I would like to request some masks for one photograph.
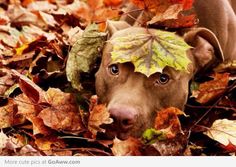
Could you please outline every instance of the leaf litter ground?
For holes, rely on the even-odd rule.
[[[185,113],[174,108],[169,108],[159,112],[154,129],[147,130],[142,139],[130,138],[124,141],[117,139],[111,141],[98,139],[97,134],[105,130],[99,126],[104,123],[108,124],[112,122],[104,104],[97,104],[94,85],[94,74],[100,62],[95,60],[89,71],[80,73],[80,83],[83,88],[79,91],[73,89],[66,76],[65,67],[69,52],[78,39],[83,33],[85,28],[92,23],[96,23],[100,31],[104,30],[106,19],[119,19],[125,1],[119,0],[99,0],[95,4],[93,0],[81,1],[77,0],[71,1],[59,1],[55,0],[45,1],[11,0],[0,2],[0,67],[0,100],[0,155],[7,155],[106,155],[217,155],[234,155],[236,150],[235,143],[236,92],[235,69],[235,62],[228,62],[194,80],[191,85],[191,91]],[[177,1],[166,1],[158,0],[152,1],[130,0],[146,12],[152,13],[150,19],[144,22],[149,24],[154,23],[171,28],[193,26],[195,15],[184,16],[182,12],[190,10],[193,0]]]

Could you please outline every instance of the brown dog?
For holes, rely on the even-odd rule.
[[[187,99],[188,95],[189,82],[195,73],[204,68],[209,68],[225,60],[231,60],[236,59],[236,19],[234,11],[231,5],[235,4],[234,0],[229,1],[225,0],[196,0],[194,6],[199,19],[201,27],[191,30],[183,36],[186,42],[193,47],[187,51],[188,56],[192,61],[189,73],[178,71],[170,67],[166,67],[162,73],[156,73],[148,77],[140,73],[134,72],[134,67],[131,63],[115,64],[111,64],[111,52],[113,48],[112,44],[108,42],[105,46],[103,52],[102,62],[96,76],[96,90],[101,102],[106,103],[109,111],[114,121],[113,124],[108,126],[106,131],[107,137],[112,137],[116,136],[121,139],[125,139],[129,136],[139,137],[144,130],[152,126],[157,111],[171,106],[183,109]],[[136,27],[132,27],[125,22],[109,22],[108,27],[111,38],[127,36],[128,34],[147,33],[146,28]],[[153,31],[151,28],[149,31]]]

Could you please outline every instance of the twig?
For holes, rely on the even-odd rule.
[[[221,106],[217,105],[218,106],[213,106],[213,108],[216,109],[232,110],[232,111],[236,112],[236,108],[230,107]],[[211,108],[212,106],[196,106],[188,104],[186,104],[187,107],[194,108]]]

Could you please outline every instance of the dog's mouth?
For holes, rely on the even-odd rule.
[[[137,123],[136,126],[138,127],[133,127],[128,129],[124,129],[119,126],[119,124],[111,123],[113,124],[104,124],[100,126],[101,128],[105,129],[105,133],[100,133],[99,136],[100,138],[105,139],[111,140],[115,138],[117,138],[121,140],[125,140],[129,138],[130,137],[139,138],[142,134],[145,129],[144,130],[145,126],[143,125],[137,126]]]
[[[134,136],[132,134],[132,129],[125,129],[125,130],[120,128],[116,125],[115,124],[112,124],[108,125],[101,125],[101,127],[105,129],[105,133],[99,134],[100,137],[106,139],[114,139],[115,137],[121,140],[125,140],[129,138],[130,136]]]

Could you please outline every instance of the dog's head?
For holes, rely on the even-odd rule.
[[[188,97],[189,82],[194,74],[198,71],[206,67],[215,62],[216,59],[222,60],[222,53],[218,42],[214,34],[207,29],[200,28],[189,31],[184,36],[185,41],[193,47],[187,51],[187,55],[192,62],[189,66],[189,72],[179,71],[169,67],[165,67],[162,73],[156,73],[148,77],[140,73],[134,71],[134,67],[132,63],[111,64],[111,53],[113,49],[112,44],[108,41],[103,50],[102,62],[96,76],[96,90],[101,102],[105,103],[113,119],[113,124],[106,127],[106,133],[108,137],[112,137],[116,136],[119,138],[124,139],[130,136],[138,137],[142,134],[144,130],[152,126],[157,112],[164,108],[171,107],[176,107],[180,109],[183,109]],[[126,22],[109,22],[108,27],[111,39],[118,37],[124,37],[128,35],[134,35],[137,33],[148,33],[147,29],[139,27],[130,27]],[[148,31],[153,31],[155,30],[149,29]]]

